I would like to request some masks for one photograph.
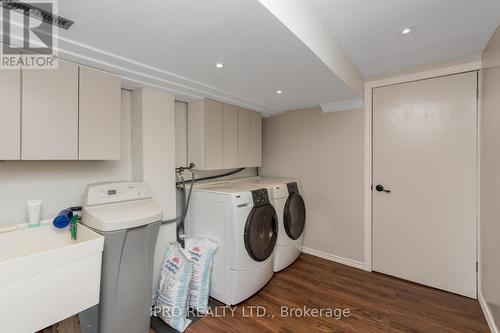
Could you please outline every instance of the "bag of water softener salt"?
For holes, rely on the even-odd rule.
[[[217,247],[217,243],[209,239],[197,237],[193,237],[185,239],[185,247],[189,254],[193,265],[193,275],[190,292],[189,301],[189,307],[196,310],[200,314],[205,314],[208,310],[208,301],[210,290],[210,284],[212,268],[215,254]]]
[[[160,272],[160,277],[159,286],[157,291],[156,304],[159,317],[166,323],[182,333],[191,322],[188,318],[189,311],[188,302],[193,270],[193,265],[187,252],[177,243],[171,243],[167,249]]]

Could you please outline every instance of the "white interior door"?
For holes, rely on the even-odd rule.
[[[373,255],[372,262],[373,270],[470,297],[476,298],[477,145],[477,71],[373,89]]]

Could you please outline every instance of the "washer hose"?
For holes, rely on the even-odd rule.
[[[183,175],[181,175],[182,191],[182,203],[183,203],[181,207],[182,211],[179,222],[177,226],[177,240],[184,248],[185,227],[184,223],[188,210],[192,192],[194,185],[195,180],[194,171],[190,170],[192,183],[189,189],[189,192],[186,200],[185,196],[186,194],[186,182]]]
[[[246,168],[239,168],[230,172],[218,175],[204,177],[202,178],[196,178],[198,179],[193,178],[185,181],[188,183],[192,182],[201,181],[215,179],[228,176],[233,175],[240,172],[244,170]],[[177,185],[179,185],[182,183],[179,181],[178,180]],[[187,168],[183,170],[190,170]]]

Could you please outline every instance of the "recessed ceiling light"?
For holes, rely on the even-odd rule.
[[[215,66],[216,68],[220,69],[224,68],[224,64],[222,63],[216,63]]]
[[[278,90],[277,89],[276,94],[281,94],[284,92],[282,90]]]
[[[409,26],[407,27],[406,27],[401,30],[401,34],[404,35],[408,35],[412,33],[413,31],[414,33],[415,28],[410,26]]]

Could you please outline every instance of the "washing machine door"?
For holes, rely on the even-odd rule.
[[[269,258],[273,253],[277,239],[277,234],[278,220],[276,212],[270,204],[266,204],[252,209],[249,214],[245,225],[244,236],[245,247],[250,257],[254,260],[260,262]]]
[[[285,204],[284,211],[283,221],[285,230],[288,237],[294,240],[298,239],[302,234],[305,226],[306,214],[305,205],[302,196],[297,192],[292,192],[289,196]]]

